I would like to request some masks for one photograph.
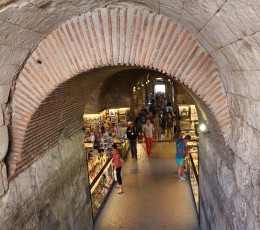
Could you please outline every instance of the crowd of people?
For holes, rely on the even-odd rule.
[[[161,140],[161,134],[164,134],[165,139],[167,139],[171,142],[177,134],[177,120],[176,113],[171,111],[165,112],[162,114],[159,112],[147,112],[143,109],[136,118],[135,121],[135,127],[138,132],[139,136],[141,136],[143,132],[143,127],[146,123],[147,119],[149,119],[151,124],[153,124],[154,128],[153,138],[156,142]]]

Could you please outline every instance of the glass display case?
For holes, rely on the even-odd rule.
[[[92,202],[93,218],[95,219],[112,186],[114,180],[113,177],[113,170],[112,157],[110,152],[106,151],[102,152],[98,152],[97,150],[91,149],[87,149],[87,155],[88,167],[89,179],[91,195]]]
[[[113,168],[112,153],[112,149],[109,147],[102,149],[98,150],[90,147],[91,146],[84,145],[86,146],[88,169],[90,189],[92,202],[93,218],[95,219],[102,206],[108,195],[112,187],[114,181]],[[119,150],[122,154],[122,158],[125,157],[129,148],[129,144],[128,140],[123,142],[116,142]]]
[[[193,147],[190,152],[189,154],[188,161],[188,168],[190,180],[190,183],[194,199],[198,215],[199,215],[199,160],[198,149],[195,147]]]

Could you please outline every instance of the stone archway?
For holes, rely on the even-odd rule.
[[[155,14],[141,8],[109,7],[107,8],[99,8],[94,11],[73,18],[62,25],[43,40],[31,55],[27,61],[18,78],[12,104],[13,111],[12,118],[12,137],[11,152],[9,158],[9,176],[15,176],[41,154],[46,150],[44,143],[45,137],[36,137],[30,130],[41,125],[34,116],[44,103],[48,96],[64,83],[80,73],[106,66],[118,66],[123,65],[150,68],[166,74],[181,82],[197,95],[205,102],[214,116],[227,142],[230,135],[230,118],[226,94],[224,89],[215,64],[210,56],[196,40],[183,28],[178,24],[164,16]],[[79,123],[74,124],[67,128],[68,133],[73,129],[79,129]],[[30,140],[37,138],[37,145],[32,145]],[[58,141],[54,135],[52,139],[52,144]]]

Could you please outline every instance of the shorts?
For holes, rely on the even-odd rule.
[[[176,158],[177,164],[179,166],[183,166],[183,158]]]

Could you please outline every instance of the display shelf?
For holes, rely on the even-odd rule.
[[[91,193],[94,191],[102,177],[102,176],[106,170],[108,170],[109,167],[112,166],[112,159],[108,160],[102,168],[97,174],[97,175],[94,180],[90,183]]]
[[[92,204],[93,217],[95,220],[95,218],[102,206],[111,188],[114,181],[113,176],[113,164],[111,156],[106,154],[107,153],[100,153],[93,151],[94,152],[87,151],[88,155],[88,163],[89,179],[91,196]]]

